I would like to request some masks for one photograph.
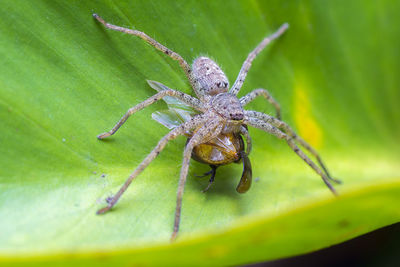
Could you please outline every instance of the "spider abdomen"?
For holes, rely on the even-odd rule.
[[[196,94],[200,97],[207,95],[216,95],[220,93],[228,92],[229,87],[229,83],[228,79],[225,74],[221,69],[214,61],[209,58],[205,57],[199,57],[194,60],[192,67],[192,76],[194,83]]]

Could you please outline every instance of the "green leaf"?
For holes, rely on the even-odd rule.
[[[399,1],[393,1],[239,1],[15,1],[1,1],[0,16],[0,230],[0,264],[42,265],[134,264],[139,265],[234,265],[292,256],[335,244],[400,220],[399,140],[400,134],[400,54]],[[133,183],[112,212],[100,217],[94,213],[105,204],[104,199],[118,190],[128,176],[168,130],[150,117],[153,112],[167,108],[164,103],[157,103],[136,114],[112,137],[103,141],[96,140],[96,135],[110,129],[127,109],[155,93],[145,80],[159,81],[169,87],[193,94],[178,64],[137,38],[105,29],[91,17],[94,11],[113,24],[141,30],[181,55],[189,62],[198,56],[206,54],[217,61],[233,83],[245,58],[261,39],[287,21],[291,29],[258,56],[249,72],[240,96],[256,88],[267,88],[281,104],[284,119],[320,152],[333,175],[345,183],[336,187],[340,195],[335,199],[317,175],[281,141],[256,129],[250,129],[254,150],[250,156],[255,181],[248,193],[240,195],[235,191],[242,167],[234,164],[218,169],[215,185],[205,195],[201,191],[209,181],[193,176],[208,171],[207,166],[192,162],[184,196],[180,235],[174,244],[169,243],[174,217],[176,191],[185,138],[181,137],[169,145]],[[258,99],[246,108],[271,113],[273,109],[262,99]]]

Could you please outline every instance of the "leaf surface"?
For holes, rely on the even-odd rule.
[[[0,263],[42,265],[110,265],[121,264],[164,265],[181,264],[236,265],[297,255],[339,243],[370,231],[399,221],[400,181],[400,123],[400,61],[399,2],[393,1],[234,1],[154,1],[18,1],[2,1],[0,11],[0,229]],[[252,162],[254,182],[248,193],[241,195],[235,191],[243,166],[234,164],[218,169],[216,182],[205,195],[201,191],[209,181],[194,176],[208,171],[208,166],[192,162],[185,190],[180,234],[177,242],[170,244],[177,185],[185,138],[181,137],[169,145],[134,182],[111,213],[99,217],[94,212],[104,205],[104,199],[117,191],[128,176],[168,130],[150,117],[153,112],[166,109],[165,103],[157,103],[136,114],[111,138],[100,142],[95,136],[112,127],[129,108],[155,93],[145,80],[159,81],[169,87],[194,95],[179,65],[138,38],[105,29],[90,16],[94,11],[113,24],[141,30],[184,57],[189,62],[199,55],[208,55],[219,63],[232,84],[246,56],[261,40],[285,22],[291,24],[288,32],[259,55],[249,72],[239,97],[256,88],[267,88],[281,104],[283,119],[318,150],[333,175],[344,182],[337,189],[341,196],[334,198],[321,180],[284,142],[255,129],[249,129],[253,140]],[[273,110],[264,99],[258,99],[245,108],[273,114]]]

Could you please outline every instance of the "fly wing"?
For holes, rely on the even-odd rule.
[[[171,108],[167,110],[156,111],[152,113],[152,118],[163,125],[169,129],[172,129],[178,126],[186,121],[190,119],[190,115],[185,113],[181,110],[178,110]]]
[[[166,96],[162,98],[167,104],[169,108],[173,108],[186,111],[190,114],[193,115],[198,113],[193,108],[177,98],[170,96]],[[148,84],[154,89],[159,92],[163,90],[167,90],[170,89],[170,88],[163,84],[156,81],[148,80],[147,79]]]
[[[172,129],[189,120],[193,115],[197,114],[199,113],[190,106],[178,99],[174,97],[168,96],[163,97],[164,102],[168,105],[168,110],[157,111],[152,114],[152,118],[166,127]],[[155,81],[147,80],[148,84],[154,89],[159,92],[163,90],[171,89],[163,84]]]

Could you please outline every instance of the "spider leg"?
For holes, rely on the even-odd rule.
[[[240,133],[245,136],[246,142],[246,154],[249,155],[251,151],[252,147],[252,140],[250,136],[248,131],[245,126],[241,126],[240,129]]]
[[[103,139],[112,135],[122,126],[131,115],[140,110],[152,104],[166,96],[173,96],[175,97],[196,109],[202,111],[201,102],[197,99],[191,96],[181,92],[172,89],[168,89],[159,92],[146,100],[129,109],[123,116],[117,124],[108,132],[103,133],[97,136],[98,139]]]
[[[178,61],[180,66],[184,71],[193,88],[193,80],[190,74],[191,72],[191,68],[189,64],[177,53],[171,50],[150,37],[146,34],[143,32],[122,27],[118,26],[108,23],[102,18],[98,15],[93,13],[93,17],[107,28],[118,31],[128,34],[132,35],[137,36],[145,41],[152,46],[170,57],[174,60]]]
[[[280,121],[281,116],[280,111],[280,106],[279,104],[266,89],[258,88],[260,89],[256,89],[244,96],[239,99],[240,103],[242,106],[243,107],[252,101],[257,97],[259,96],[263,96],[268,102],[274,106],[276,113],[276,119],[277,117]]]
[[[239,73],[237,78],[235,82],[230,90],[230,93],[237,95],[241,88],[253,61],[256,57],[272,40],[276,39],[282,35],[287,29],[290,25],[287,23],[283,23],[277,31],[269,36],[265,37],[257,46],[248,56],[244,62]]]
[[[185,132],[194,128],[201,124],[202,120],[201,116],[197,116],[175,128],[162,138],[157,145],[147,156],[139,165],[136,169],[128,178],[116,194],[107,200],[108,205],[104,208],[97,211],[97,214],[102,214],[110,210],[117,202],[121,196],[126,190],[134,179],[149,165],[164,148],[169,141],[174,139],[181,135],[183,135]]]
[[[174,227],[173,232],[171,236],[171,242],[175,239],[179,230],[183,194],[188,172],[192,151],[195,146],[208,141],[218,136],[222,130],[223,124],[221,124],[218,118],[208,118],[205,124],[198,130],[194,134],[186,145],[184,152],[182,165],[177,193],[176,207],[175,216]]]
[[[259,112],[255,111],[245,111],[246,116],[257,118],[262,120],[273,125],[274,126],[280,128],[292,138],[296,141],[313,155],[317,160],[320,166],[323,170],[328,178],[329,179],[334,182],[339,184],[342,182],[341,181],[332,177],[326,167],[317,151],[303,139],[295,133],[291,127],[286,123],[275,118],[264,113]]]
[[[287,124],[283,122],[283,124],[282,129],[308,151],[316,158],[320,166],[326,174],[329,179],[334,182],[338,184],[342,184],[341,180],[336,179],[331,176],[328,170],[317,151],[312,148],[308,143],[294,132]]]
[[[337,195],[336,191],[330,182],[326,174],[311,160],[307,156],[293,141],[293,137],[290,136],[284,133],[276,127],[267,122],[264,121],[257,118],[245,116],[244,123],[272,134],[281,139],[285,139],[294,152],[308,164],[314,171],[320,175],[325,184],[326,184],[333,194]]]

